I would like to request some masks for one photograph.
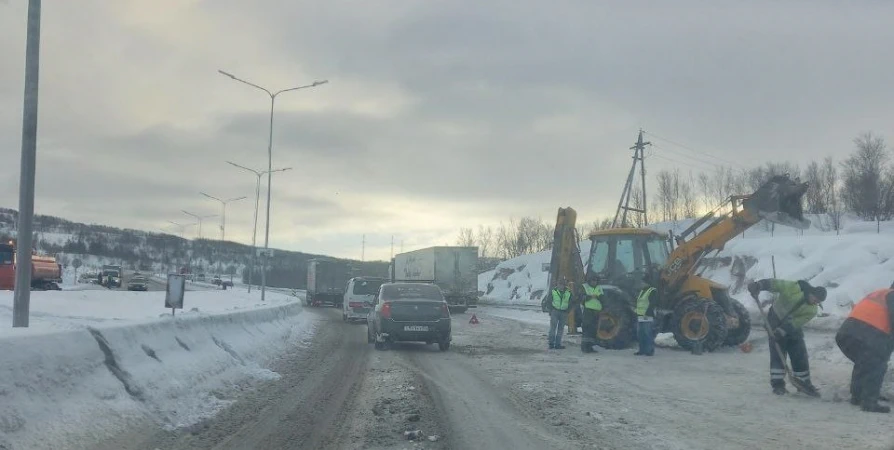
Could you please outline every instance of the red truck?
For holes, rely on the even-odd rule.
[[[31,288],[37,290],[60,290],[62,268],[53,256],[44,256],[32,255],[32,265]],[[13,241],[0,244],[0,290],[10,290],[14,289],[15,281],[15,246]]]

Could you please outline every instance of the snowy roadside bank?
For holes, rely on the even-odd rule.
[[[187,310],[173,318],[161,307],[164,293],[130,293],[117,291],[37,292],[32,307],[32,329],[0,329],[0,448],[83,448],[131,424],[151,420],[167,428],[188,427],[229,405],[235,395],[259,382],[280,376],[267,369],[281,351],[291,347],[304,345],[313,333],[315,321],[303,312],[296,298],[277,294],[270,295],[266,305],[243,293],[228,291],[189,292],[186,298]],[[0,317],[9,315],[4,295]]]
[[[818,228],[824,222],[814,216],[814,227],[801,233],[793,229],[778,227],[772,232],[761,223],[727,243],[724,250],[706,260],[703,276],[729,286],[731,295],[742,303],[755,317],[758,310],[746,291],[747,282],[773,276],[772,260],[775,256],[776,274],[778,278],[806,280],[815,285],[827,287],[829,295],[824,305],[824,311],[828,316],[815,319],[810,326],[825,329],[837,328],[850,311],[852,305],[870,291],[890,286],[894,278],[894,223],[884,223],[880,233],[876,233],[875,225],[857,221],[846,222],[841,234]],[[547,287],[547,268],[551,253],[547,251],[517,257],[500,263],[496,269],[479,275],[479,288],[482,304],[525,305],[539,305]],[[659,223],[651,227],[662,233],[672,229],[678,233],[693,222],[689,220],[676,223]],[[584,241],[579,244],[584,265],[590,249],[590,241]]]

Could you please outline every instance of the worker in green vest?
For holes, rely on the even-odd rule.
[[[567,320],[572,294],[572,289],[565,279],[560,279],[556,287],[551,290],[549,298],[552,300],[547,304],[550,317],[550,327],[548,335],[549,349],[562,349],[567,348],[561,344],[565,325]]]
[[[654,356],[654,306],[657,300],[657,291],[655,287],[650,284],[648,279],[644,279],[642,287],[637,298],[635,312],[637,316],[637,334],[639,346],[639,350],[634,354],[640,356]]]
[[[594,273],[589,276],[587,280],[583,285],[584,295],[582,321],[582,327],[581,350],[584,353],[595,353],[596,336],[598,327],[598,316],[602,308],[601,298],[603,294],[602,288],[599,285],[599,277]]]

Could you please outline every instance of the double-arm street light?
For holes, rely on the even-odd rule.
[[[208,215],[202,216],[194,214],[183,209],[182,212],[196,219],[197,220],[198,230],[197,238],[200,239],[202,238],[202,223],[204,219],[216,217],[216,215]]]
[[[283,168],[270,171],[259,171],[235,163],[230,161],[225,161],[229,164],[233,166],[250,172],[256,176],[256,194],[254,214],[254,221],[252,239],[252,252],[251,263],[248,278],[248,292],[251,292],[253,278],[253,274],[257,253],[256,239],[259,204],[259,194],[261,178],[265,175],[277,172],[283,172],[293,169],[290,167]]]
[[[180,237],[183,238],[183,234],[186,227],[197,225],[192,223],[188,224],[182,224],[172,221],[167,221],[168,223],[177,227],[178,228]]]
[[[218,70],[219,73],[232,79],[262,91],[268,95],[270,99],[270,111],[268,141],[268,172],[272,172],[272,151],[273,123],[275,100],[278,95],[283,93],[302,89],[315,87],[327,83],[327,80],[315,81],[311,84],[284,89],[274,92],[251,82],[239,78],[229,73],[222,70]],[[266,281],[266,269],[269,258],[269,240],[270,220],[272,176],[268,178],[265,232],[264,255],[262,273],[261,300],[265,301]]]
[[[248,198],[244,196],[235,198],[222,199],[215,197],[201,191],[200,194],[208,198],[216,201],[220,203],[222,207],[221,232],[221,241],[225,240],[226,213],[226,207],[228,203]]]

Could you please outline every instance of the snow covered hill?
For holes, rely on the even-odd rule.
[[[246,279],[253,251],[250,246],[234,242],[203,239],[190,240],[169,234],[111,227],[102,225],[77,223],[53,216],[35,215],[35,247],[40,253],[54,255],[65,268],[64,280],[74,282],[74,270],[71,264],[77,258],[82,264],[79,272],[98,270],[104,264],[121,264],[124,268],[150,272],[163,273],[188,265],[196,273],[234,275]],[[305,288],[307,263],[310,259],[325,256],[275,249],[266,278],[270,286],[297,288]],[[14,238],[17,212],[11,209],[0,208],[0,239]],[[383,276],[387,271],[388,263],[383,261],[350,261],[351,265],[362,275]],[[260,280],[260,272],[257,268],[253,280]]]
[[[876,229],[876,224],[845,218],[840,234],[829,229],[824,217],[811,217],[812,227],[803,231],[761,223],[746,231],[745,235],[731,240],[721,252],[705,264],[703,275],[730,286],[732,294],[750,308],[754,307],[743,287],[751,280],[772,277],[771,257],[775,256],[777,276],[782,278],[807,280],[813,284],[827,287],[829,295],[824,307],[831,317],[825,321],[831,324],[848,313],[853,303],[874,289],[890,286],[894,278],[894,222],[881,223],[880,233]],[[483,302],[526,305],[539,305],[547,283],[547,273],[543,269],[550,259],[550,251],[517,257],[503,262],[494,270],[479,275],[479,286]],[[680,232],[691,224],[692,219],[674,223],[660,223],[650,227],[660,232]],[[591,244],[585,240],[581,244],[582,258],[586,260]]]

